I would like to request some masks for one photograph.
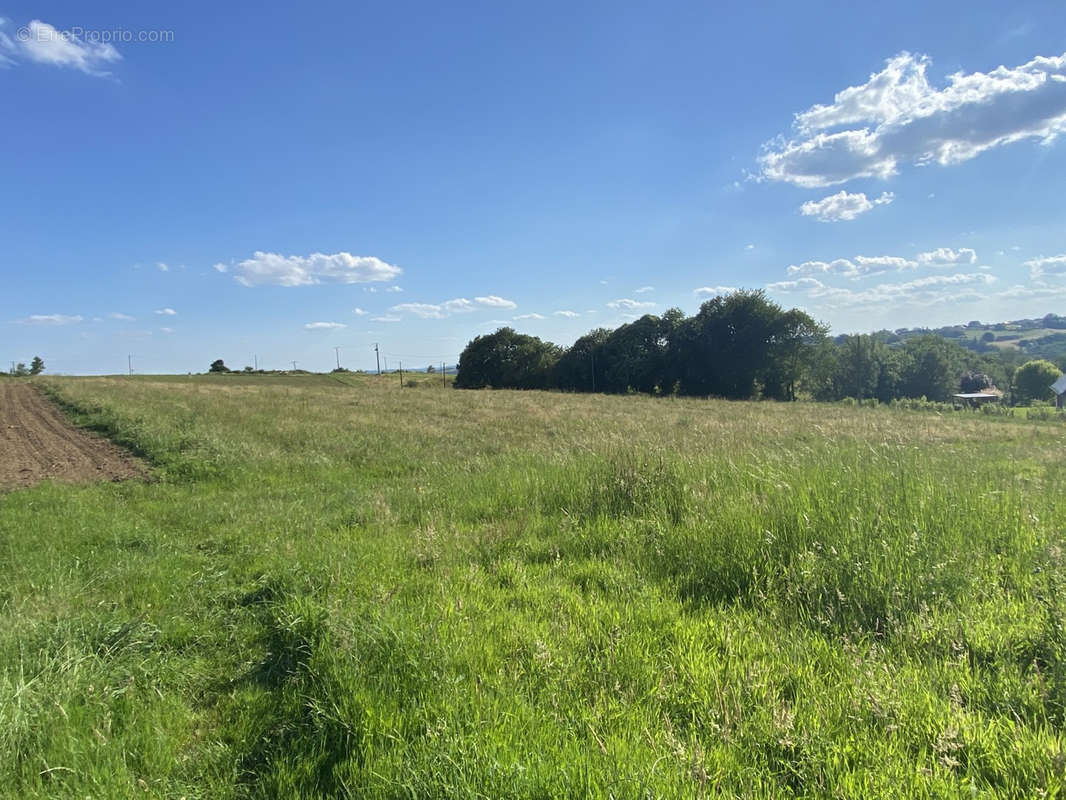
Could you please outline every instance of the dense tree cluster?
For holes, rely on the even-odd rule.
[[[673,393],[744,398],[760,396],[791,400],[825,337],[825,329],[805,313],[794,309],[785,311],[759,291],[740,291],[705,302],[695,316],[686,318],[680,310],[672,309],[661,316],[647,315],[613,330],[599,328],[581,337],[568,350],[507,328],[472,340],[460,358],[456,385],[461,388],[557,388],[574,391]]]
[[[785,310],[758,291],[737,291],[705,302],[693,317],[673,308],[660,316],[649,314],[617,328],[595,328],[566,349],[506,327],[470,341],[459,360],[456,388],[560,389],[569,391],[619,393],[628,392],[790,400],[801,394],[818,400],[922,398],[944,402],[958,392],[978,392],[995,385],[1005,390],[1012,385],[1015,373],[1024,376],[1015,356],[994,348],[983,354],[941,335],[931,333],[850,335],[829,339],[825,327],[798,309]],[[1052,373],[1026,366],[1038,375],[1030,380],[1034,388],[1018,391],[1017,402],[1046,398],[1046,391],[1035,388]]]

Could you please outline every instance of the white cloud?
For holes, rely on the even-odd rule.
[[[342,329],[347,327],[345,324],[337,322],[314,322],[305,324],[305,329],[310,330],[325,330]]]
[[[135,321],[135,317],[119,312],[112,312],[107,315],[109,319],[123,321]]]
[[[392,286],[384,287],[383,291],[389,293],[400,293],[404,291],[403,288],[397,285]]]
[[[699,297],[713,297],[731,294],[737,291],[737,287],[725,286],[707,286],[694,289],[692,293]]]
[[[553,315],[566,318],[576,318],[582,316],[577,312],[569,310],[560,310],[553,312]]]
[[[157,262],[156,267],[161,272],[168,272],[170,268],[166,263],[162,262]]]
[[[918,254],[917,259],[919,263],[928,266],[946,266],[974,264],[977,260],[977,254],[973,249],[967,248],[955,249],[942,247],[934,250]]]
[[[168,327],[161,327],[160,330],[163,333],[169,335],[174,333],[176,331],[172,328]]]
[[[61,31],[49,24],[35,19],[19,30],[14,39],[3,30],[7,21],[0,18],[0,65],[10,65],[24,61],[59,67],[69,67],[97,77],[105,77],[111,74],[101,68],[108,64],[121,60],[121,55],[110,43],[87,41],[71,32]]]
[[[18,321],[24,324],[37,325],[63,325],[74,324],[82,322],[84,318],[80,315],[49,314],[45,315],[35,314]]]
[[[894,194],[890,192],[883,192],[881,196],[871,201],[867,197],[865,193],[848,193],[844,190],[817,201],[807,201],[800,207],[800,213],[805,216],[813,216],[821,222],[827,222],[850,221],[871,210],[876,206],[888,204],[894,200]]]
[[[404,303],[393,306],[390,310],[394,312],[410,314],[423,319],[443,319],[453,314],[470,313],[478,310],[479,306],[484,307],[509,309],[517,307],[516,303],[501,297],[491,295],[477,297],[472,301],[466,298],[459,298],[448,300],[438,304],[420,303]]]
[[[408,313],[420,318],[427,319],[441,319],[447,316],[442,306],[438,304],[414,303],[405,303],[393,306],[390,310],[401,313]]]
[[[402,321],[402,317],[395,315],[388,314],[384,315],[372,317],[370,321],[386,323],[397,323]]]
[[[173,309],[168,307],[169,308],[164,308],[155,310],[154,312],[156,315],[167,316],[176,316],[177,312]]]
[[[1031,138],[1049,144],[1066,129],[1066,56],[1038,57],[1016,68],[998,67],[987,73],[950,74],[946,88],[936,89],[926,78],[928,58],[904,52],[888,60],[884,69],[861,85],[841,90],[830,105],[815,105],[795,116],[796,139],[779,138],[767,144],[758,160],[762,178],[807,187],[824,187],[860,178],[887,178],[897,173],[902,164],[956,164],[973,158],[988,149]]]
[[[213,268],[220,273],[224,273],[228,272],[229,267],[225,264],[221,263],[216,263]]]
[[[1024,262],[1024,266],[1029,268],[1032,281],[1042,281],[1048,276],[1062,276],[1066,275],[1066,255],[1061,255],[1050,257],[1042,257]]]
[[[526,313],[528,314],[519,315],[513,318],[517,321],[520,320],[541,320],[545,319],[545,316],[538,313]]]
[[[826,274],[833,274],[854,279],[882,274],[889,272],[899,272],[916,268],[918,262],[895,256],[878,256],[870,257],[861,255],[850,259],[836,259],[830,262],[816,261],[804,262],[798,265],[790,265],[786,271],[789,276],[796,276]]]
[[[346,284],[391,281],[401,274],[402,270],[375,257],[354,256],[346,252],[331,254],[316,253],[306,256],[283,256],[279,254],[257,251],[252,258],[241,261],[234,266],[235,280],[248,287],[271,285],[290,287],[328,283],[342,283]]]
[[[364,316],[370,313],[361,308],[357,307],[353,309],[353,313],[357,316]]]
[[[756,245],[754,244],[750,244],[750,243],[746,245],[744,249],[747,251],[752,251],[756,249]]]
[[[614,309],[631,310],[655,308],[658,304],[651,301],[638,301],[625,298],[616,300],[606,303],[607,307]]]
[[[643,286],[634,290],[634,293],[638,294],[642,294],[647,293],[654,291],[654,286]]]
[[[821,306],[832,307],[874,306],[904,302],[924,305],[984,298],[976,289],[996,283],[996,277],[982,273],[960,274],[951,275],[938,275],[921,278],[905,283],[889,283],[877,285],[861,291],[832,287],[815,278],[805,278],[768,284],[766,288],[772,292],[805,293],[807,297],[818,301]]]
[[[510,309],[516,308],[518,304],[513,301],[494,295],[474,297],[474,299],[477,304],[488,307]]]

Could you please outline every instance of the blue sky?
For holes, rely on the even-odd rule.
[[[691,314],[708,294],[733,287],[762,288],[783,305],[802,307],[841,332],[1063,313],[1066,297],[1066,7],[1059,2],[864,4],[563,3],[177,4],[55,2],[0,5],[3,176],[0,180],[0,359],[25,361],[39,353],[53,372],[108,373],[124,370],[130,353],[139,372],[199,372],[220,356],[231,366],[330,368],[338,345],[345,367],[372,367],[375,341],[393,366],[454,362],[468,339],[504,324],[565,344],[590,329],[679,306]]]

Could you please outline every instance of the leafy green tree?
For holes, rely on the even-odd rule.
[[[593,330],[576,340],[573,345],[562,354],[555,366],[555,384],[562,389],[576,391],[605,391],[604,371],[606,364],[606,357],[603,349],[612,332],[608,329],[601,327]]]
[[[1054,397],[1054,393],[1050,387],[1063,374],[1061,370],[1049,361],[1043,359],[1028,361],[1016,370],[1013,379],[1013,399],[1016,404],[1027,404],[1035,400],[1049,400]]]
[[[29,369],[29,375],[38,375],[45,370],[45,363],[39,356],[35,356],[32,360]]]
[[[903,357],[900,380],[900,394],[906,397],[925,397],[930,400],[944,402],[950,398],[959,382],[959,377],[965,370],[966,353],[959,345],[935,335],[924,335],[907,341],[903,347]]]
[[[209,368],[209,372],[216,373],[225,373],[230,371],[228,367],[227,368],[222,359],[218,359],[211,363]]]
[[[677,324],[669,346],[669,376],[679,381],[682,393],[693,395],[715,395],[738,399],[753,397],[761,391],[768,397],[790,397],[804,367],[811,363],[817,339],[824,335],[824,329],[801,311],[785,312],[760,290],[735,292],[706,301],[695,316]]]
[[[553,384],[554,370],[562,351],[558,346],[535,337],[518,333],[509,327],[504,327],[492,334],[477,337],[467,345],[460,357],[455,384],[456,388],[499,388],[540,389],[551,388]]]
[[[24,377],[29,375],[29,371],[24,362],[18,362],[13,368],[10,372],[10,374],[16,377]]]

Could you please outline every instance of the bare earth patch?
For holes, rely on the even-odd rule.
[[[32,386],[23,382],[0,381],[0,491],[28,487],[47,479],[75,483],[122,480],[146,476],[147,470],[142,463],[110,442],[73,427],[55,406]]]

